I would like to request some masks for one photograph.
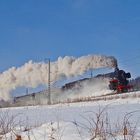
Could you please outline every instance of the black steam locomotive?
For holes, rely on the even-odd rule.
[[[129,72],[127,73],[123,70],[119,70],[118,66],[117,68],[116,66],[114,74],[114,78],[110,80],[109,88],[112,90],[117,91],[117,93],[119,93],[128,92],[128,91],[133,89],[133,86],[129,84],[129,80],[127,79],[131,78],[131,74]]]
[[[106,74],[100,74],[95,77],[91,78],[86,78],[72,82],[68,83],[61,87],[63,88],[60,89],[64,90],[75,89],[80,89],[82,87],[82,83],[86,81],[91,81],[95,79],[93,78],[98,78],[102,77],[107,78],[111,78],[111,80],[109,82],[109,89],[112,90],[117,91],[115,92],[120,93],[127,92],[133,89],[133,86],[129,84],[129,80],[127,79],[131,78],[131,74],[128,72],[127,74],[124,70],[120,70],[118,69],[120,68],[116,67],[114,72]]]

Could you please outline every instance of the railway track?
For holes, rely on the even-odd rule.
[[[89,102],[94,101],[92,102],[99,101],[104,101],[116,99],[121,99],[134,98],[132,99],[136,98],[140,98],[140,91],[129,91],[131,92],[119,93],[109,93],[105,95],[97,96],[91,96],[82,98],[68,99],[67,100],[60,102],[62,101],[55,103],[52,104],[66,103],[70,103],[83,102]]]
[[[109,100],[122,99],[133,98],[131,99],[140,98],[140,91],[129,91],[131,92],[119,93],[112,92],[105,95],[97,96],[91,96],[85,97],[75,98],[73,99],[69,98],[65,100],[61,101],[57,101],[56,103],[56,101],[51,103],[51,105],[62,104],[72,103],[85,102],[92,102],[105,101]],[[12,104],[8,105],[11,107],[11,106],[15,107],[20,106],[30,106],[41,105],[41,102],[40,104],[37,104],[34,99],[32,99],[32,103],[28,104],[29,105],[25,104],[21,104],[21,102],[19,102]],[[43,105],[47,105],[47,102],[46,104],[42,104]]]

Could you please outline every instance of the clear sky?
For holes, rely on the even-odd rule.
[[[30,60],[37,61],[42,61],[46,58],[51,58],[52,61],[54,61],[60,56],[73,56],[78,57],[83,55],[92,54],[101,54],[114,56],[118,59],[120,67],[132,72],[132,75],[135,76],[140,75],[140,0],[0,0],[0,70],[1,72],[13,66],[19,67],[26,62]]]

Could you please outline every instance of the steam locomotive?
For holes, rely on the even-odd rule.
[[[119,70],[119,69],[116,65],[115,71],[111,73],[105,74],[100,74],[95,77],[91,78],[86,78],[72,82],[68,83],[61,87],[62,90],[76,89],[80,89],[82,87],[82,83],[86,81],[91,81],[95,79],[93,78],[99,78],[101,77],[108,78],[112,79],[109,82],[109,89],[112,90],[116,91],[116,93],[120,93],[127,92],[133,90],[133,86],[131,85],[130,84],[128,79],[131,78],[131,74],[129,72],[127,73],[123,70]]]
[[[127,73],[123,70],[119,70],[118,66],[117,68],[116,66],[114,74],[114,78],[111,79],[109,83],[109,86],[110,90],[118,91],[116,92],[119,93],[127,92],[133,89],[133,86],[129,84],[129,80],[127,79],[131,78],[131,74],[129,72]]]

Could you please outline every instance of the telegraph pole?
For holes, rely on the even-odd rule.
[[[48,59],[48,103],[50,106],[51,102],[51,95],[50,82],[50,59]]]
[[[92,72],[90,74],[92,79],[93,77],[93,73],[92,68],[90,72]]]
[[[28,87],[27,89],[26,87],[26,95],[28,95],[29,91]]]
[[[93,76],[93,74],[91,70],[91,79]]]
[[[47,68],[48,72],[48,91],[47,93],[46,91],[47,98],[48,100],[47,104],[51,104],[51,92],[50,79],[51,78],[50,75],[50,58],[45,58],[44,60],[46,64],[48,61],[48,70]],[[47,94],[48,93],[48,95]]]

